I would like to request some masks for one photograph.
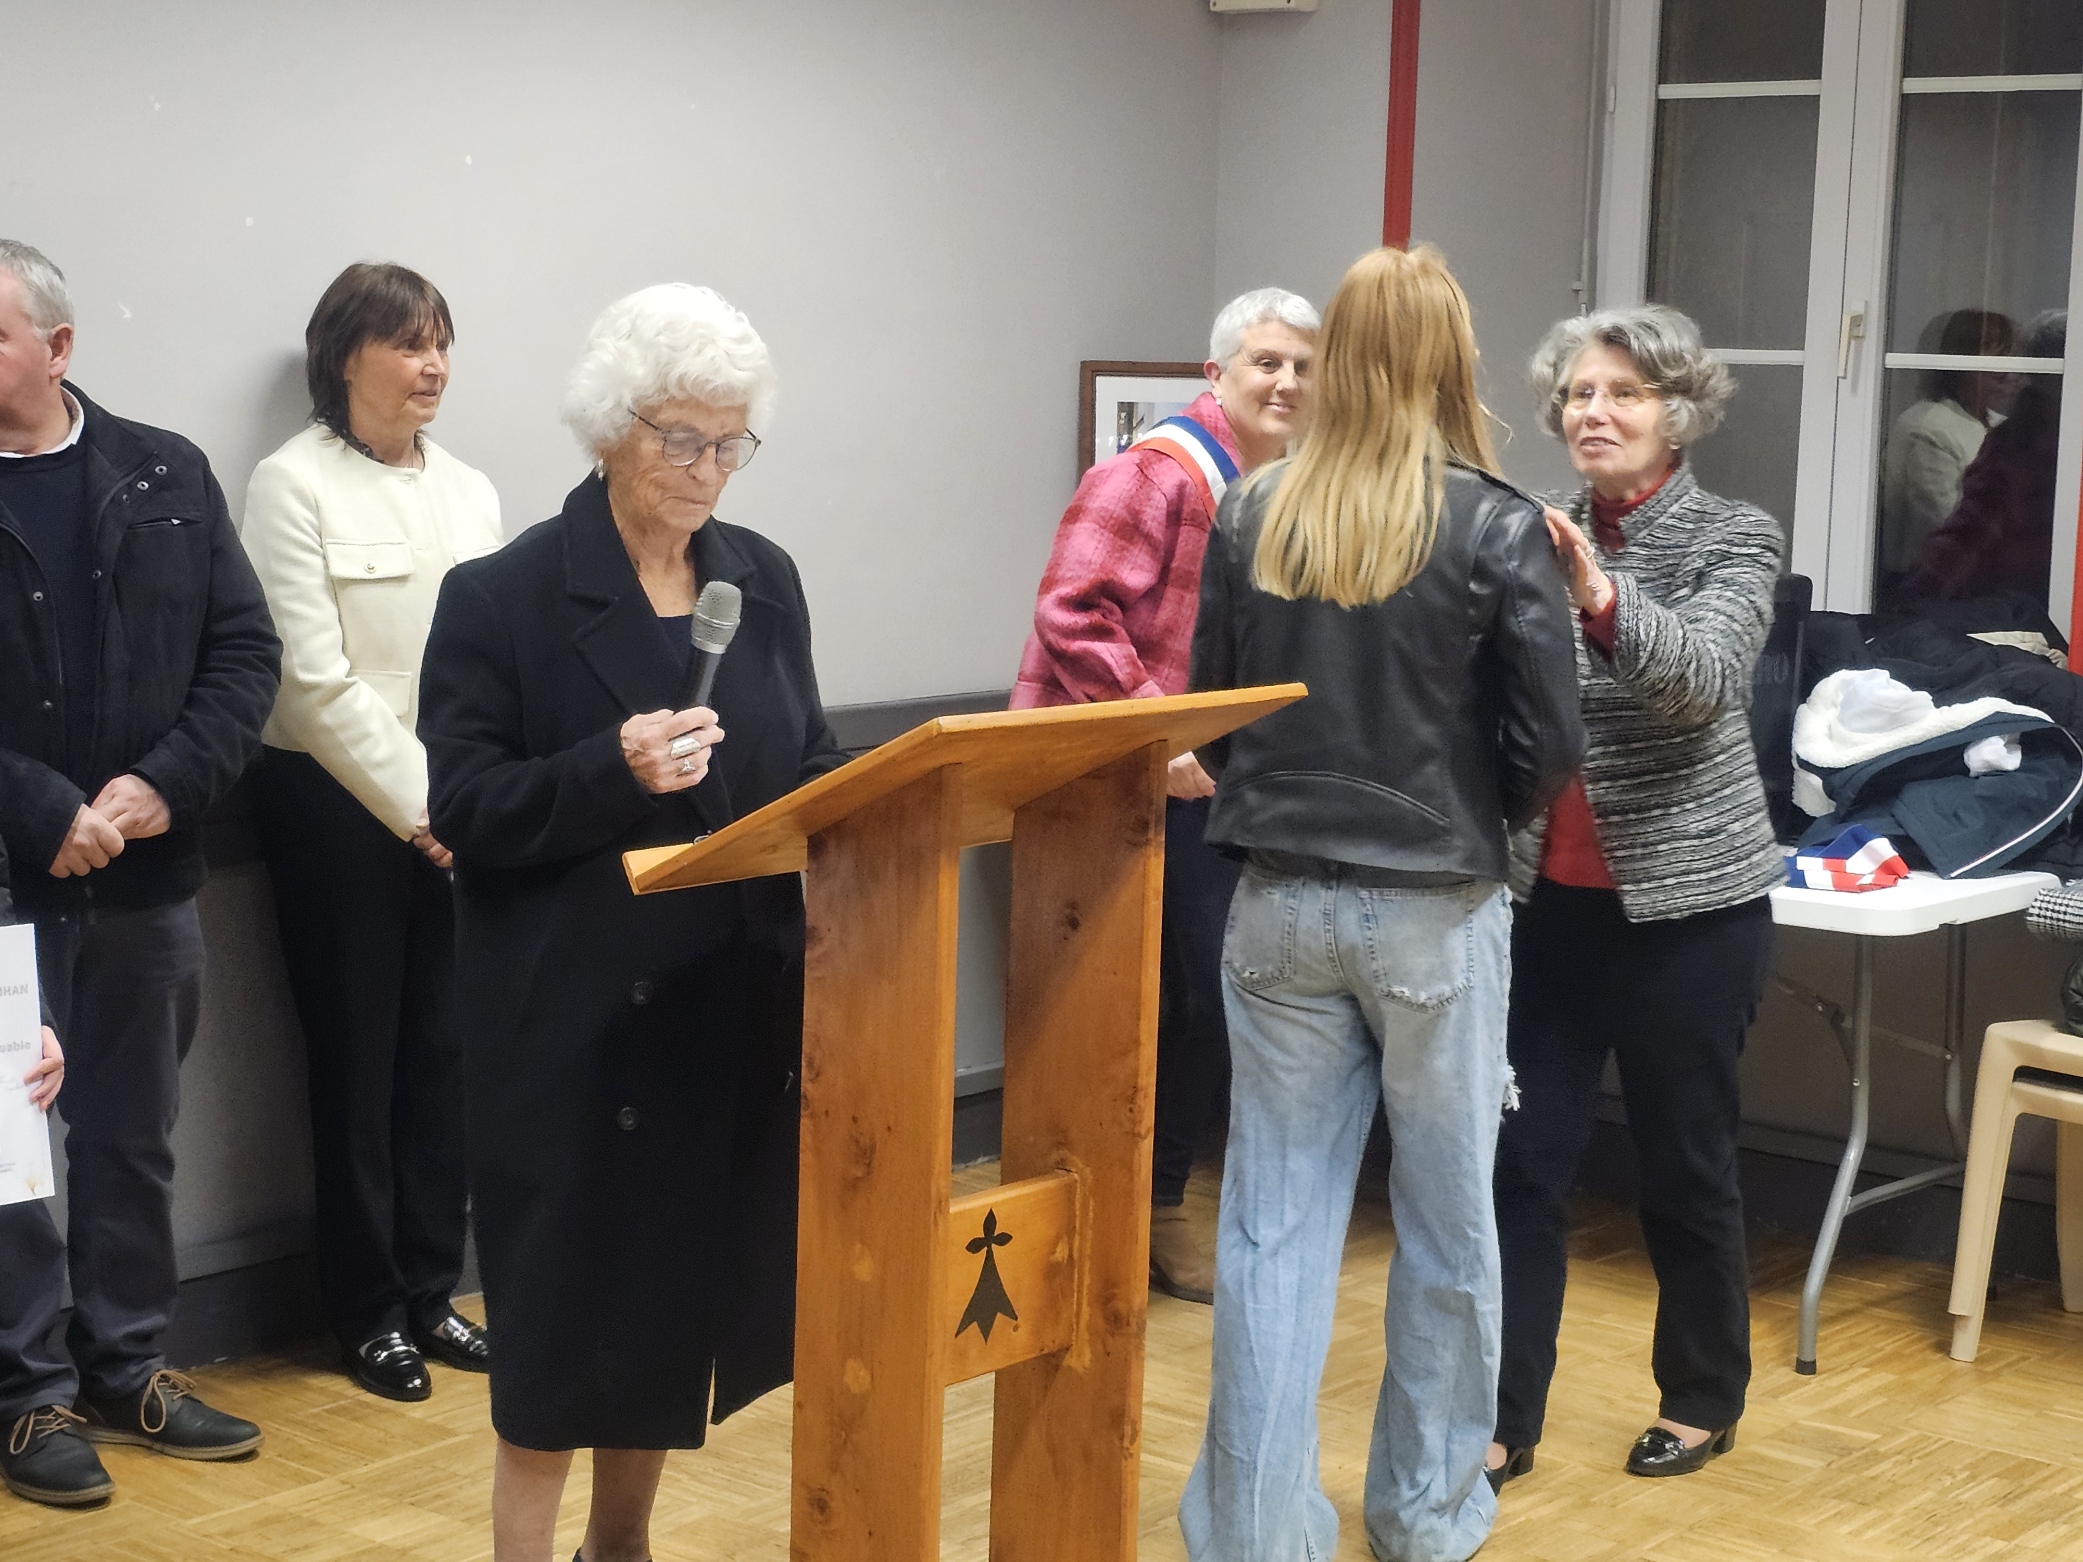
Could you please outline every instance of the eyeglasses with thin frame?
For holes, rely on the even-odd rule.
[[[1560,398],[1565,405],[1579,412],[1588,411],[1602,391],[1612,408],[1622,411],[1632,410],[1649,401],[1659,399],[1660,393],[1652,386],[1634,382],[1624,382],[1609,386],[1580,383],[1567,387]]]
[[[704,440],[698,430],[666,430],[633,411],[636,420],[660,434],[663,457],[667,463],[679,467],[690,467],[700,462],[704,454],[714,449],[718,469],[725,473],[733,473],[748,465],[762,442],[750,432],[715,440]]]

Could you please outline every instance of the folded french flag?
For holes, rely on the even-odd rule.
[[[1859,825],[1847,827],[1825,846],[1806,852],[1786,853],[1788,881],[1794,887],[1854,892],[1885,888],[1907,877],[1911,870],[1886,837],[1876,835]]]

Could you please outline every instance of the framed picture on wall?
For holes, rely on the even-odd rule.
[[[1080,375],[1077,472],[1080,477],[1094,464],[1121,452],[1159,421],[1182,411],[1209,386],[1198,363],[1115,361],[1082,361]]]

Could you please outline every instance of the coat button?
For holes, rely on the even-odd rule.
[[[154,469],[155,474],[161,476],[167,475],[168,469],[165,465],[156,465]]]
[[[653,983],[647,979],[640,979],[633,984],[630,990],[630,1002],[636,1006],[643,1006],[651,1000],[654,990]]]
[[[140,492],[148,491],[150,485],[148,481],[140,480],[135,485],[136,490]]]
[[[616,1113],[616,1121],[619,1128],[625,1132],[635,1130],[639,1121],[639,1115],[633,1107],[625,1106]]]
[[[32,594],[32,602],[41,603],[44,599],[44,592],[35,590]]]
[[[47,699],[42,702],[42,709],[47,712],[53,711],[55,706],[53,701]]]
[[[95,581],[102,579],[103,571],[97,568],[91,572],[90,578]]]
[[[376,573],[377,566],[373,561],[365,564],[365,568],[366,572],[372,575]]]

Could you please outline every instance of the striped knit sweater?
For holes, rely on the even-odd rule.
[[[1683,463],[1656,494],[1623,519],[1624,550],[1598,556],[1616,591],[1613,659],[1586,647],[1579,624],[1576,653],[1582,713],[1589,741],[1582,774],[1600,842],[1626,917],[1637,922],[1673,919],[1742,903],[1785,881],[1781,853],[1771,830],[1747,720],[1753,669],[1769,632],[1785,540],[1777,522],[1753,506],[1708,494]],[[1545,815],[1512,839],[1512,891],[1519,900],[1530,894],[1538,872],[1547,824]],[[1588,489],[1571,503],[1572,516],[1593,540]]]

